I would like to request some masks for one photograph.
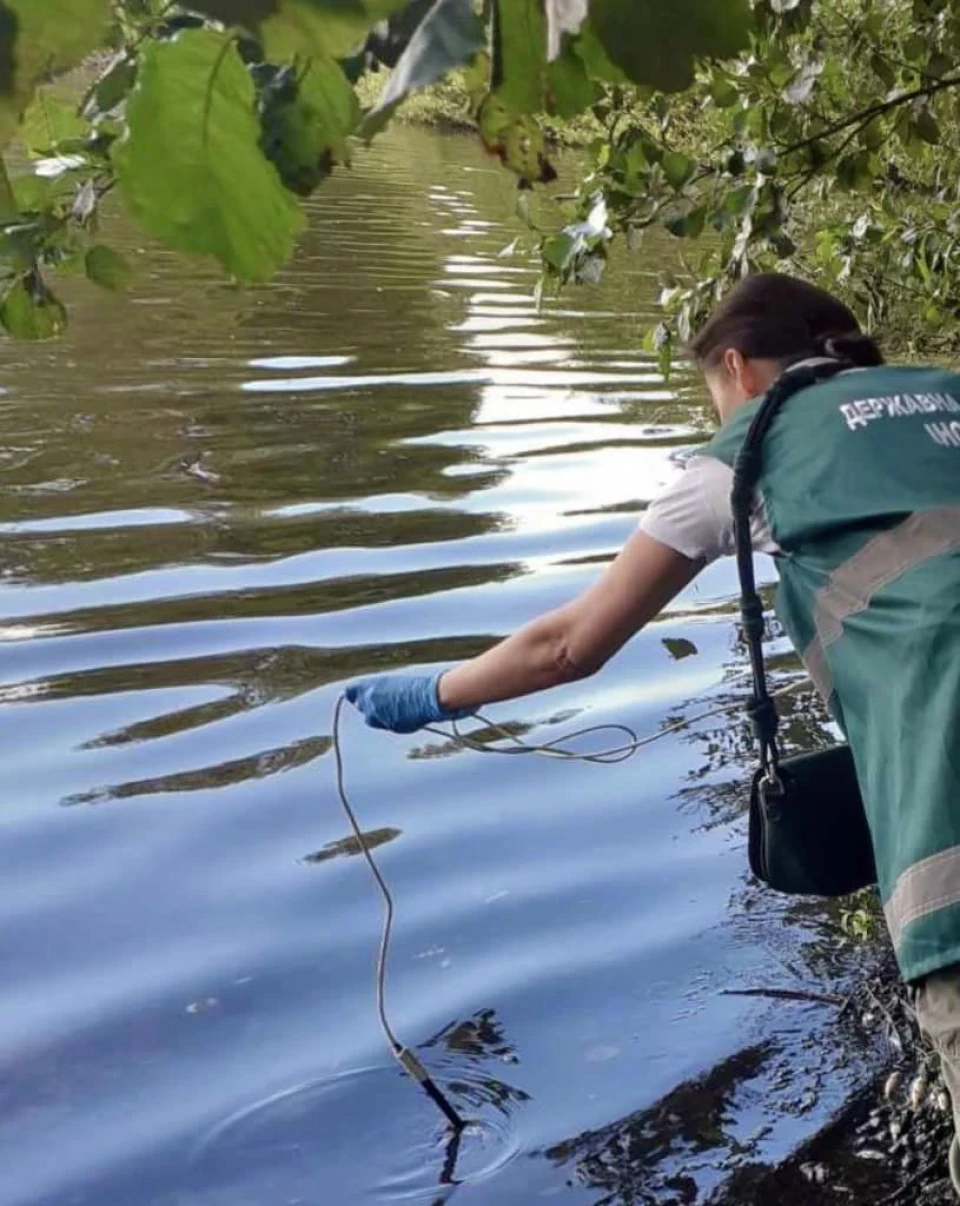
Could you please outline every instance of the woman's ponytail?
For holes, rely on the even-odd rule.
[[[823,337],[817,341],[817,350],[824,355],[845,362],[854,366],[866,368],[884,364],[884,357],[876,341],[870,336],[859,330],[853,330],[847,332]]]

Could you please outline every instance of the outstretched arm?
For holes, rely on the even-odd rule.
[[[588,676],[600,669],[618,650],[696,576],[704,563],[693,561],[642,532],[637,531],[597,583],[572,602],[536,620],[485,653],[442,675],[438,690],[439,704],[450,711],[473,710],[494,702],[515,698]]]

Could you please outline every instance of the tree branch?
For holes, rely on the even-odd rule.
[[[907,92],[848,117],[789,147],[783,152],[784,156],[806,148],[814,143],[849,129],[854,126],[864,126],[877,117],[915,100],[930,96],[953,87],[960,86],[960,76],[952,76],[929,85]]]

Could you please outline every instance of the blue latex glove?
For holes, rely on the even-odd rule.
[[[438,691],[440,676],[389,675],[362,680],[347,687],[345,693],[346,699],[360,711],[368,726],[398,733],[412,733],[426,725],[466,718],[472,714],[471,710],[452,711],[444,708],[439,702]]]

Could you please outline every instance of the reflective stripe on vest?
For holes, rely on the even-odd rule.
[[[960,507],[945,507],[914,513],[900,524],[871,539],[855,554],[835,569],[825,586],[815,596],[814,618],[817,634],[803,653],[802,658],[812,680],[824,699],[829,699],[833,691],[833,682],[826,651],[842,637],[844,621],[867,608],[878,591],[908,571],[935,557],[960,548]]]
[[[927,915],[960,902],[960,847],[954,847],[919,862],[909,868],[901,875],[891,896],[884,909],[895,948],[899,948],[903,933],[910,924]]]

